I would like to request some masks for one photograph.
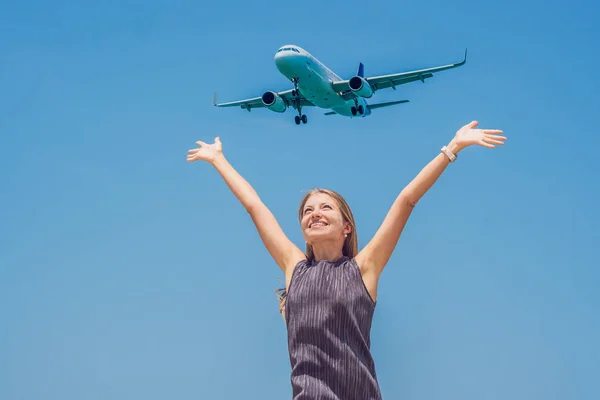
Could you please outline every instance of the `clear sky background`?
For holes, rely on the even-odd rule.
[[[372,237],[399,191],[449,142],[458,128],[476,118],[482,127],[503,129],[508,139],[503,149],[467,148],[416,208],[381,279],[372,335],[372,349],[384,399],[597,400],[600,371],[599,216],[598,47],[597,6],[590,1],[572,3],[525,0],[517,2],[435,1],[426,3],[313,1],[293,2],[59,2],[4,2],[0,7],[0,394],[2,400],[207,399],[291,399],[286,333],[273,293],[283,276],[262,245],[247,214],[210,165],[184,161],[196,140],[210,141],[220,135],[227,158],[253,185],[295,244],[304,244],[295,214],[304,191],[316,186],[337,190],[345,196],[355,212],[361,248]],[[308,125],[295,126],[293,109],[281,115],[265,110],[218,109],[212,106],[213,91],[222,102],[292,87],[276,69],[272,57],[279,46],[291,43],[304,47],[343,77],[350,78],[362,60],[367,76],[459,62],[468,47],[468,64],[425,81],[378,92],[373,101],[408,99],[410,103],[376,111],[364,120],[323,115],[324,109],[307,109]]]

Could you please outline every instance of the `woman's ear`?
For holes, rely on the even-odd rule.
[[[346,235],[350,234],[352,232],[352,228],[350,224],[348,223],[346,223],[343,231]]]

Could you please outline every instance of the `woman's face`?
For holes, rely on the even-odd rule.
[[[336,201],[328,195],[323,193],[314,193],[306,202],[302,211],[301,227],[306,241],[310,244],[323,239],[341,239],[343,242],[344,234],[351,232],[348,225],[344,220],[339,207]]]

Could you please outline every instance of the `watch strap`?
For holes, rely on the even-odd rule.
[[[443,146],[441,149],[441,153],[442,151],[449,159],[450,163],[454,162],[456,160],[457,156],[457,155],[452,152],[447,146]]]

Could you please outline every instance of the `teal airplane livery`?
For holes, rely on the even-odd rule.
[[[369,104],[366,100],[371,98],[376,91],[386,88],[395,88],[400,85],[416,81],[424,81],[435,73],[465,65],[467,53],[466,49],[463,61],[457,63],[417,70],[370,77],[365,77],[363,64],[359,63],[357,74],[348,80],[342,79],[316,58],[301,47],[293,45],[286,45],[278,49],[274,57],[275,64],[280,73],[293,83],[294,88],[279,92],[266,91],[259,97],[217,104],[216,99],[216,92],[212,104],[217,107],[240,107],[249,111],[255,108],[266,108],[274,112],[283,113],[290,107],[294,108],[298,113],[295,117],[295,124],[307,123],[307,116],[303,112],[303,108],[313,106],[328,110],[325,115],[339,115],[351,117],[359,116],[364,117],[371,114],[371,110],[408,102],[408,100],[402,100],[380,103]]]

